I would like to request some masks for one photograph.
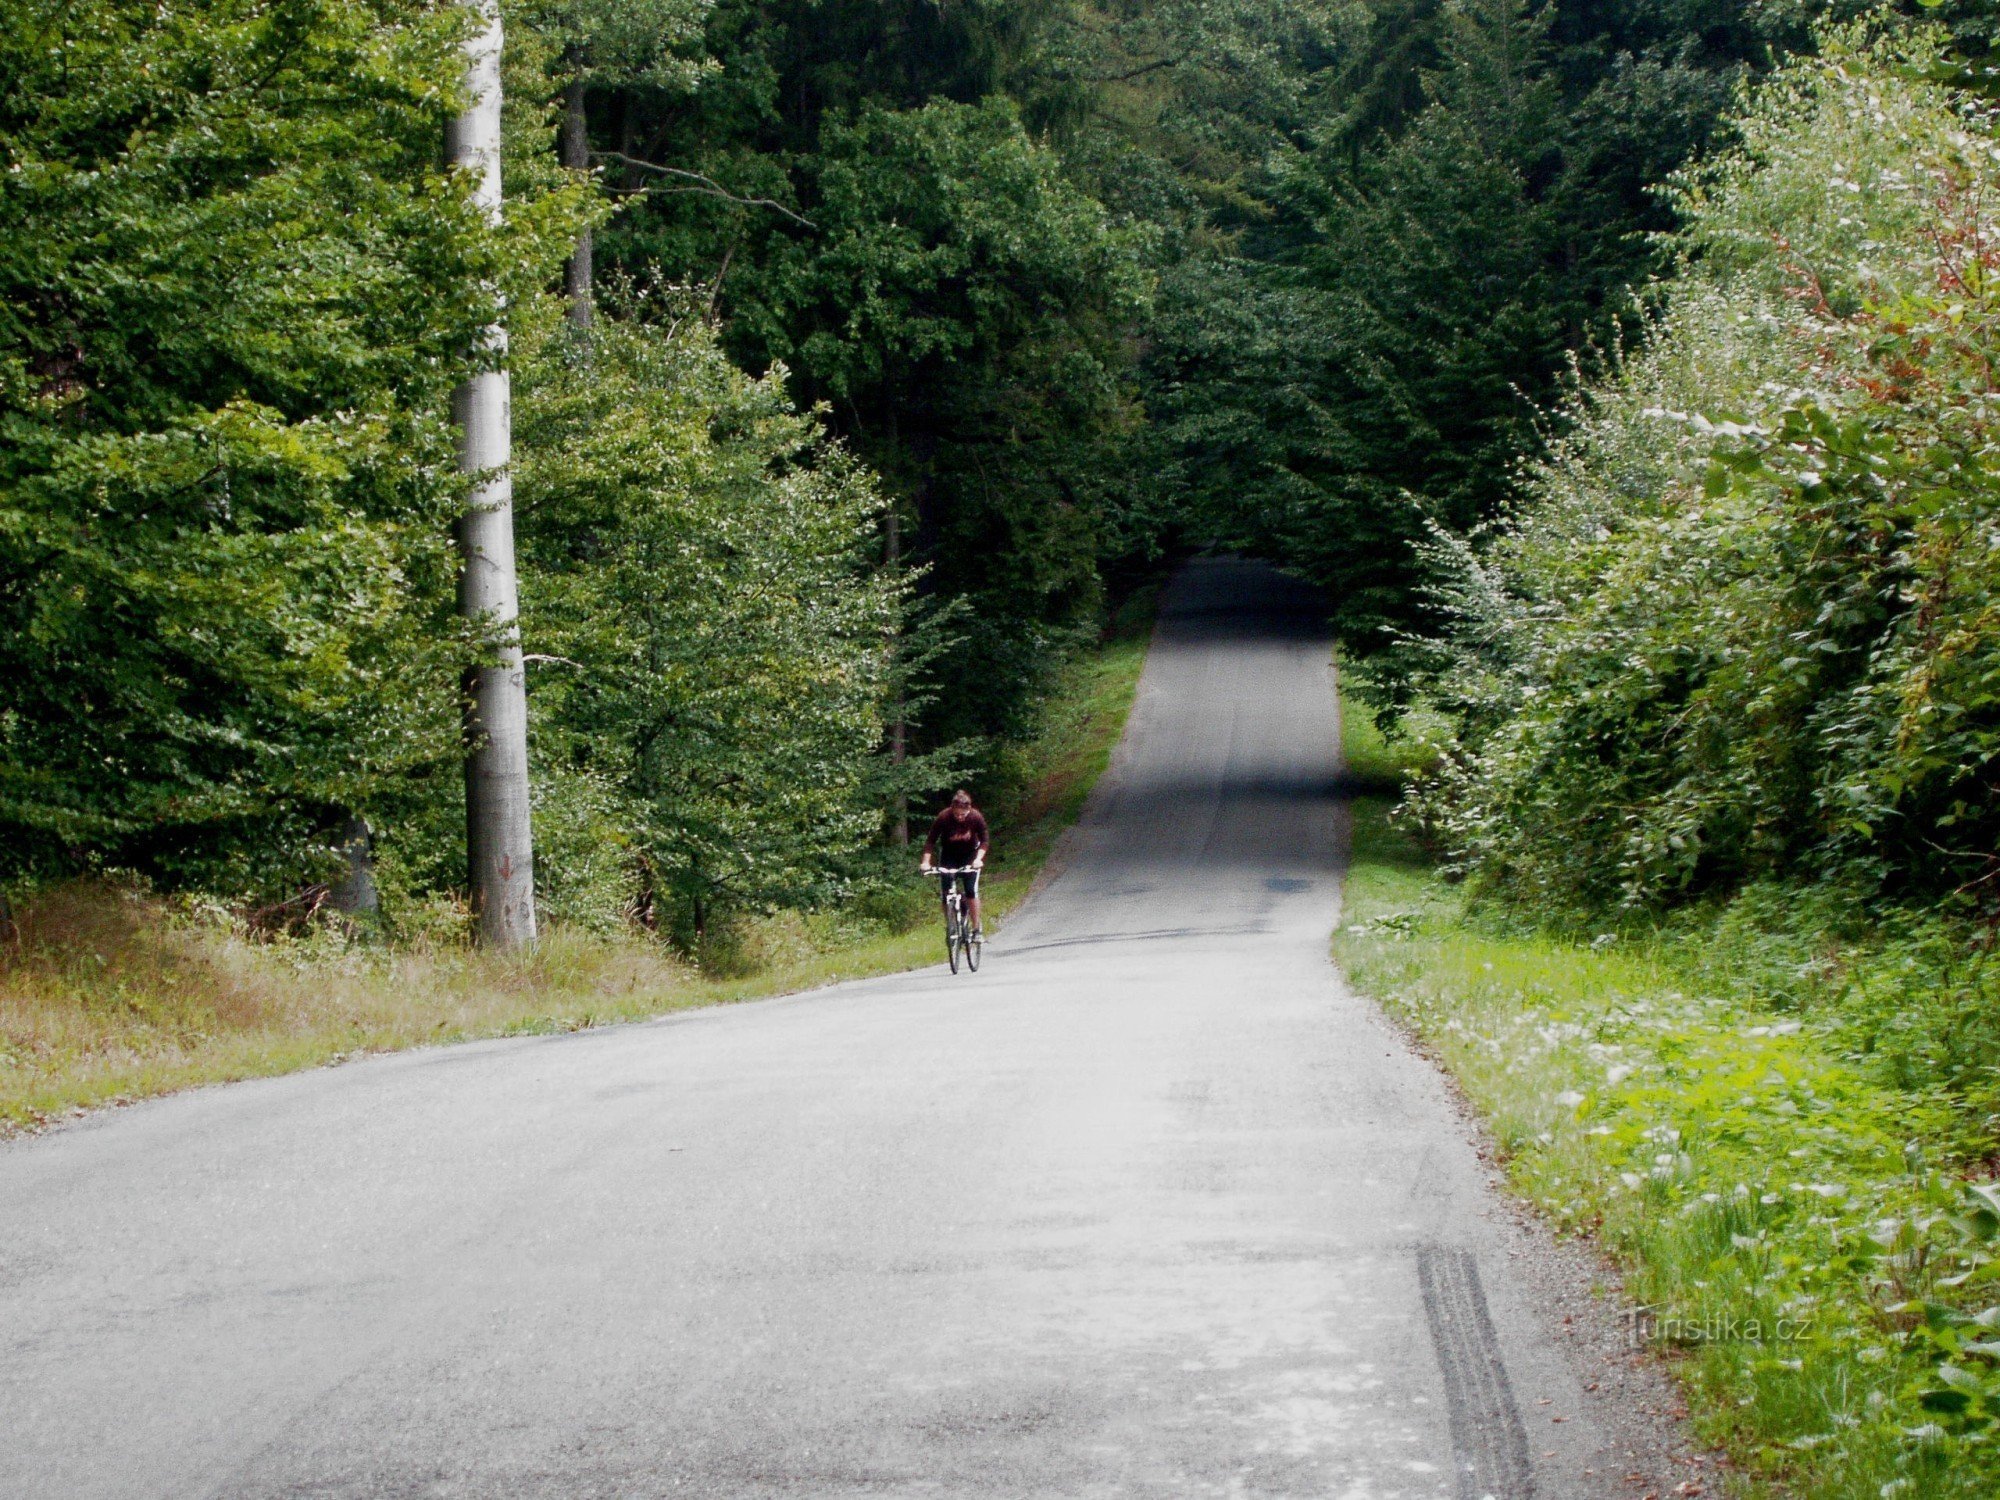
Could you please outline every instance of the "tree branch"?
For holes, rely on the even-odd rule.
[[[617,151],[594,151],[590,154],[596,158],[616,161],[625,166],[691,182],[696,186],[668,191],[703,193],[742,206],[767,207],[809,229],[817,230],[819,226],[783,204],[768,198],[746,198],[731,193],[705,175],[685,169],[661,165],[636,158]]]
[[[707,316],[710,321],[714,320],[724,281],[727,275],[737,247],[733,241],[726,251],[716,277],[712,283],[708,300]]]
[[[1080,81],[1101,84],[1125,82],[1162,70],[1181,67],[1192,59],[1193,53],[1185,53],[1179,56],[1160,58],[1122,72],[1081,75]]]

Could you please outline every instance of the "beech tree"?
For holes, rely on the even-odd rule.
[[[523,559],[537,581],[525,619],[538,648],[535,730],[539,767],[558,782],[549,797],[571,824],[559,837],[616,845],[623,869],[601,871],[648,920],[703,928],[717,911],[791,904],[836,890],[852,856],[881,830],[880,757],[892,678],[889,646],[902,623],[908,579],[878,567],[873,542],[882,499],[870,475],[791,402],[780,376],[752,380],[730,366],[709,327],[671,294],[618,288],[585,360],[544,321],[524,352],[521,395]],[[572,908],[605,901],[557,875],[556,900]]]
[[[94,0],[90,5],[17,8],[0,35],[0,557],[0,873],[55,872],[106,863],[227,890],[286,888],[340,864],[332,852],[354,814],[392,825],[459,760],[454,702],[467,644],[451,623],[451,527],[463,497],[453,472],[449,401],[492,319],[494,291],[531,287],[568,238],[564,197],[532,196],[514,227],[497,229],[441,167],[440,145],[463,88],[466,13],[400,0],[206,0],[186,7]]]
[[[713,0],[529,0],[522,13],[550,51],[560,75],[563,102],[557,154],[562,167],[576,173],[590,173],[597,159],[591,148],[587,100],[592,87],[682,90],[695,85],[705,68],[698,44]],[[564,269],[570,321],[579,328],[589,328],[594,318],[594,243],[592,226],[583,225]],[[611,152],[610,160],[632,160],[621,152]]]
[[[514,543],[510,381],[506,324],[497,320],[481,331],[481,363],[453,393],[453,413],[459,429],[459,467],[472,486],[457,527],[460,556],[459,611],[478,638],[481,655],[466,674],[466,853],[471,902],[482,940],[499,949],[530,945],[536,938],[525,674],[519,631],[519,596]],[[478,0],[476,29],[467,42],[467,104],[449,132],[452,163],[471,180],[474,204],[496,227],[502,222],[502,24],[497,0]]]

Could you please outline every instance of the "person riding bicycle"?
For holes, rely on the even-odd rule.
[[[962,873],[942,876],[941,893],[948,894],[951,880],[956,879],[965,900],[966,916],[974,941],[983,942],[978,879],[990,846],[989,828],[982,814],[974,807],[969,793],[960,788],[935,819],[922,849],[920,868],[924,874],[932,873],[934,852],[941,870],[957,870]]]

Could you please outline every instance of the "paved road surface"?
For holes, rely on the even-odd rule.
[[[1247,564],[1195,566],[1171,590],[1126,743],[1059,876],[995,944],[976,978],[930,972],[612,1030],[461,1046],[162,1100],[0,1149],[0,1496],[520,1496],[1499,1497],[1624,1493],[1584,1470],[1615,1466],[1474,1152],[1432,1073],[1341,983],[1325,957],[1338,894],[1337,720],[1325,639],[1293,586]]]

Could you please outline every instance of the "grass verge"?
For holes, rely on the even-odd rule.
[[[779,994],[926,965],[943,956],[929,898],[886,902],[880,907],[756,918],[736,928],[726,962],[698,968],[644,935],[606,937],[557,927],[528,955],[490,955],[464,946],[455,920],[394,946],[352,944],[333,931],[280,940],[254,939],[222,909],[95,882],[51,889],[19,902],[0,940],[0,1136],[76,1113],[209,1083],[278,1074],[372,1053],[484,1037],[575,1030],[701,1006]],[[985,889],[989,923],[996,924],[1025,897],[1062,831],[1074,821],[1122,732],[1145,657],[1155,595],[1151,590],[1128,602],[1102,645],[1066,666],[1032,739],[1005,749],[988,806],[997,841]]]
[[[1625,1267],[1642,1332],[1672,1361],[1700,1436],[1735,1461],[1726,1483],[1745,1494],[1865,1500],[2000,1495],[2000,1383],[1993,1370],[2000,1310],[1982,1314],[2000,1219],[1967,1183],[1961,1128],[1942,1099],[1897,1086],[1871,1057],[1847,1051],[1836,1027],[1765,1003],[1722,929],[1567,941],[1503,914],[1470,907],[1391,821],[1392,800],[1369,795],[1354,804],[1352,862],[1336,956],[1356,984],[1409,1026],[1457,1080],[1489,1124],[1514,1186],[1565,1231],[1591,1235]],[[1392,770],[1408,749],[1384,744],[1359,710],[1347,723],[1348,754],[1360,766]]]

